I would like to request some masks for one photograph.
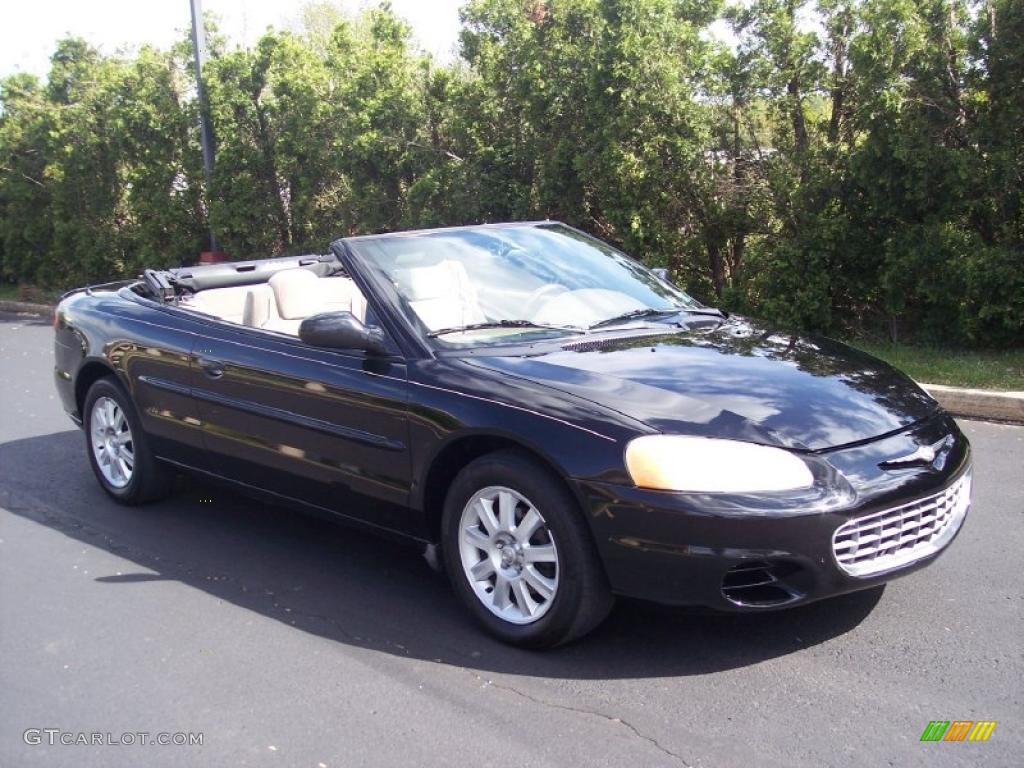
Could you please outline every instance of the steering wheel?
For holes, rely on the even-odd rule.
[[[553,283],[546,283],[533,291],[527,299],[524,305],[523,313],[524,319],[532,319],[542,305],[555,296],[569,291],[564,285]]]

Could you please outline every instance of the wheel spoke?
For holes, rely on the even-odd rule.
[[[481,560],[471,569],[471,573],[474,579],[478,581],[482,581],[488,578],[495,573],[495,569],[491,561],[490,557],[486,557]]]
[[[115,413],[116,407],[113,400],[107,399],[104,403],[105,426],[109,428],[113,427],[115,422]]]
[[[515,523],[514,516],[516,504],[516,499],[507,491],[499,491],[498,496],[499,518],[500,526],[503,531],[512,532],[515,528]]]
[[[530,539],[543,524],[543,520],[537,510],[531,507],[518,526],[515,530],[514,534],[520,543],[526,544]]]
[[[522,614],[527,617],[531,616],[536,612],[538,605],[530,593],[524,581],[520,579],[512,582],[512,591],[514,595],[516,604]]]
[[[129,468],[126,462],[122,457],[118,457],[115,462],[118,469],[118,472],[123,479],[127,480],[129,476]]]
[[[485,552],[489,551],[490,543],[489,537],[480,532],[479,528],[475,525],[463,530],[463,539],[468,543],[477,549]]]
[[[479,509],[477,513],[479,519],[483,524],[489,535],[495,534],[499,529],[499,523],[494,513],[493,506],[494,503],[492,499],[481,498],[478,503]]]
[[[523,548],[523,555],[526,564],[543,563],[553,563],[557,561],[555,549],[553,545],[549,544],[533,545]]]
[[[550,600],[554,593],[556,584],[554,580],[544,576],[538,572],[534,566],[528,564],[523,571],[523,578],[540,596],[546,600]]]
[[[492,596],[492,603],[495,609],[500,612],[506,610],[511,604],[510,593],[509,595],[510,586],[509,581],[502,575],[498,572],[496,579]]]

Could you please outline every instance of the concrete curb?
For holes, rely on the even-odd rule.
[[[0,300],[0,311],[23,314],[31,314],[47,317],[51,317],[55,306],[51,305],[5,300]]]
[[[953,415],[962,417],[1024,424],[1024,392],[1008,392],[961,388],[921,383],[922,387],[937,400],[946,411]],[[54,307],[49,305],[5,300],[0,300],[0,311],[30,314],[48,317],[52,314]]]
[[[923,388],[938,401],[947,412],[956,416],[993,420],[1024,424],[1024,392],[1007,392],[973,389],[958,388],[940,385],[922,384]]]

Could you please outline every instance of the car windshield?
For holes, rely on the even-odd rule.
[[[449,344],[475,344],[579,333],[596,327],[607,328],[617,324],[662,319],[680,311],[698,309],[702,306],[682,291],[657,277],[647,268],[604,243],[562,224],[490,226],[379,236],[351,241],[352,247],[396,289],[407,316],[429,336]]]

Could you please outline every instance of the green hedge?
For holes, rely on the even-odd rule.
[[[967,5],[943,0],[759,0],[724,12],[718,0],[471,0],[462,11],[461,58],[442,65],[414,49],[407,26],[385,6],[349,18],[323,4],[309,9],[302,31],[267,32],[251,50],[233,48],[212,29],[208,89],[218,152],[213,188],[204,190],[189,49],[185,41],[167,52],[145,48],[131,57],[102,55],[78,38],[59,42],[47,81],[21,74],[0,80],[0,281],[60,287],[138,273],[143,266],[194,262],[211,224],[228,253],[239,258],[323,249],[336,236],[399,228],[547,217],[565,220],[662,266],[703,299],[805,329],[977,346],[1019,346],[1024,322],[1024,8],[1014,0]],[[723,19],[734,29],[735,45],[716,44],[706,30]],[[809,31],[798,19],[812,11],[822,28]]]

